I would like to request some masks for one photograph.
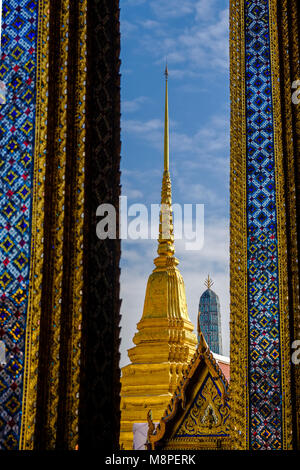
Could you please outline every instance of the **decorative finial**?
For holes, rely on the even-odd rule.
[[[169,76],[167,63],[166,61],[165,73],[164,74],[166,78],[166,80],[168,80],[168,76]]]
[[[208,276],[204,283],[207,288],[210,289],[214,283],[210,277],[208,273]]]
[[[150,436],[152,436],[153,435],[155,430],[155,426],[153,422],[152,410],[150,409],[147,414],[148,430],[147,437],[147,441],[149,444],[150,440]]]

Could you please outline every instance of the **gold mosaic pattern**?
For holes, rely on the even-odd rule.
[[[67,410],[69,427],[68,432],[68,445],[70,450],[75,449],[78,444],[78,424],[79,402],[80,374],[80,345],[81,339],[82,305],[83,269],[83,234],[84,212],[84,178],[85,156],[85,126],[86,122],[85,115],[86,77],[86,47],[87,21],[86,17],[87,5],[87,0],[80,0],[78,3],[79,17],[79,24],[77,48],[77,70],[76,93],[76,139],[77,159],[78,165],[76,171],[76,180],[74,184],[75,205],[74,208],[75,232],[73,252],[72,273],[72,277],[71,281],[72,285],[72,328],[70,354],[70,376],[68,379],[68,395]]]
[[[47,119],[48,93],[48,70],[49,10],[50,0],[40,0],[39,25],[37,51],[38,62],[37,75],[35,152],[34,157],[34,183],[32,213],[31,254],[30,277],[30,286],[28,306],[25,363],[23,397],[22,422],[20,440],[20,449],[32,449],[35,424],[35,415],[37,387],[38,366],[39,333],[41,292],[43,261],[43,248],[44,190],[46,159],[47,129],[46,123]]]
[[[299,269],[298,262],[299,256],[297,244],[296,196],[296,188],[295,173],[297,170],[297,166],[296,162],[299,158],[300,150],[300,105],[293,104],[291,98],[292,83],[296,80],[300,80],[300,61],[299,40],[300,33],[298,25],[298,17],[299,9],[297,0],[290,2],[283,0],[281,8],[282,13],[281,18],[281,37],[283,54],[282,55],[283,83],[282,87],[283,93],[284,127],[284,139],[285,161],[287,174],[286,197],[288,213],[287,220],[289,228],[289,236],[288,240],[290,252],[289,261],[289,285],[291,294],[290,305],[292,309],[294,329],[291,340],[300,339],[300,314],[299,285]],[[293,369],[295,385],[295,396],[293,396],[294,412],[297,416],[295,433],[295,437],[299,449],[300,443],[300,373],[299,366],[296,365]]]
[[[53,192],[54,194],[53,212],[54,216],[53,221],[52,244],[54,248],[52,256],[52,264],[51,268],[53,273],[52,298],[48,298],[52,313],[50,339],[49,337],[50,360],[51,364],[49,378],[49,384],[47,400],[47,417],[48,421],[47,448],[55,448],[58,406],[59,397],[58,392],[59,370],[60,334],[61,324],[62,302],[63,260],[64,226],[64,205],[65,183],[66,152],[67,138],[67,97],[68,63],[69,29],[69,2],[61,2],[61,7],[59,24],[60,32],[59,55],[60,59],[59,63],[58,84],[58,115],[55,136],[56,140],[55,145],[55,152]]]
[[[176,437],[197,436],[211,434],[215,435],[224,434],[224,429],[226,432],[226,425],[224,425],[224,421],[228,418],[229,412],[229,408],[225,405],[224,400],[219,393],[216,385],[210,375],[208,375],[201,388],[201,393],[198,393],[195,400],[186,416],[176,433]]]
[[[230,385],[231,395],[231,423],[234,449],[248,449],[248,428],[247,411],[248,407],[247,372],[248,357],[247,332],[246,262],[246,245],[242,235],[246,233],[245,180],[245,157],[246,153],[245,136],[245,106],[244,97],[245,93],[244,74],[245,66],[243,33],[244,29],[244,1],[232,0],[230,6],[231,10],[230,14],[231,86],[231,243],[230,251],[231,257],[231,381]],[[294,198],[294,192],[292,172],[292,162],[293,156],[291,118],[291,84],[288,69],[288,56],[284,51],[288,51],[288,30],[292,27],[287,20],[287,1],[283,2],[282,8],[283,28],[284,33],[282,50],[285,57],[285,100],[287,143],[287,158],[283,153],[283,146],[280,85],[279,81],[280,75],[278,47],[277,1],[269,0],[270,16],[271,54],[273,79],[272,90],[274,101],[276,180],[278,235],[279,274],[280,290],[282,374],[283,404],[283,445],[286,450],[292,447],[292,424],[290,358],[290,339],[288,297],[288,277],[286,253],[287,241],[286,234],[285,185],[283,159],[286,158],[290,169],[288,177],[290,206]],[[290,225],[295,228],[295,210],[292,206]],[[294,29],[296,27],[295,17],[297,10],[296,6],[292,12]],[[296,266],[291,271],[295,273],[293,280],[295,286],[297,277]],[[297,259],[295,243],[292,258]],[[294,306],[299,296],[294,295]],[[293,48],[298,47],[294,40]]]
[[[231,0],[230,5],[230,74],[231,78],[230,89],[231,111],[231,157],[230,180],[230,201],[231,211],[230,234],[230,276],[231,316],[230,330],[231,340],[231,379],[230,384],[231,410],[230,414],[231,424],[232,446],[236,449],[246,449],[248,445],[248,419],[247,415],[248,405],[248,316],[247,293],[247,248],[246,191],[246,130],[245,107],[245,75],[244,36],[244,0]]]
[[[78,5],[78,18],[76,70],[75,125],[76,172],[72,184],[72,227],[75,232],[73,238],[74,242],[71,248],[69,289],[71,293],[70,306],[71,329],[69,338],[61,338],[64,263],[63,258],[65,238],[64,230],[67,152],[68,73],[68,61],[70,2],[62,2],[59,18],[60,36],[59,40],[58,89],[58,107],[55,134],[55,148],[53,169],[52,196],[53,225],[52,238],[53,253],[50,266],[44,268],[52,270],[52,285],[49,298],[51,317],[51,328],[49,340],[50,362],[47,396],[46,427],[47,449],[54,449],[57,444],[57,427],[59,400],[66,400],[66,440],[69,449],[75,449],[78,444],[78,430],[80,370],[80,354],[82,310],[83,264],[84,183],[85,145],[86,45],[86,22],[87,0],[79,0]],[[37,85],[37,113],[35,163],[35,182],[33,208],[33,231],[32,239],[36,248],[31,257],[31,285],[29,305],[29,325],[27,339],[26,370],[24,391],[22,432],[20,449],[33,449],[35,413],[32,413],[36,402],[38,367],[39,332],[44,240],[43,227],[47,132],[46,124],[47,118],[47,69],[49,61],[48,51],[49,27],[49,2],[44,1],[41,7],[40,19],[38,64],[40,68]],[[60,351],[61,341],[68,342],[67,397],[59,397],[60,363]]]
[[[284,193],[285,185],[283,163],[283,146],[281,105],[280,80],[278,30],[277,19],[277,1],[273,0],[269,0],[270,16],[270,39],[271,55],[272,77],[272,89],[274,121],[274,134],[275,168],[276,198],[277,216],[278,256],[278,270],[280,294],[279,296],[280,306],[280,322],[281,376],[283,398],[282,399],[283,437],[283,449],[290,449],[292,445],[292,429],[291,380],[290,357],[291,356],[289,318],[288,291],[287,253],[286,224],[285,197]]]

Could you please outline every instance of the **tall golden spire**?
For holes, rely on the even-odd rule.
[[[165,171],[169,171],[169,124],[168,103],[168,68],[166,64],[165,73],[166,82],[165,99],[165,118],[164,139],[164,169]]]
[[[164,341],[154,341],[151,352],[153,362],[172,360],[173,354],[169,353],[176,350],[185,351],[185,355],[179,354],[178,358],[183,362],[190,358],[194,350],[195,336],[192,332],[194,328],[189,319],[187,308],[184,282],[177,266],[179,262],[174,255],[175,250],[174,245],[172,204],[171,183],[169,169],[169,124],[168,101],[168,69],[166,65],[165,74],[165,118],[164,141],[164,165],[161,194],[161,202],[157,256],[154,260],[155,267],[148,280],[142,319],[137,325],[138,329],[133,341],[137,346],[129,351],[129,355],[133,362],[138,362],[146,358],[142,355],[149,344],[149,335],[153,338],[153,332],[159,325],[160,331],[159,335],[164,334]],[[183,329],[185,340],[179,340],[177,344],[169,339],[174,335],[170,333],[174,328],[178,331]],[[165,347],[161,347],[165,340]],[[158,339],[158,333],[154,334]],[[184,342],[186,347],[182,348]]]
[[[166,83],[165,110],[164,155],[164,168],[162,181],[160,217],[157,256],[154,261],[155,267],[148,280],[142,317],[137,326],[137,331],[133,339],[135,346],[127,352],[132,363],[122,369],[121,416],[121,441],[126,449],[132,449],[132,427],[133,423],[145,422],[147,413],[150,408],[153,413],[153,419],[158,421],[183,375],[189,361],[194,355],[197,339],[193,332],[194,326],[189,319],[187,308],[184,281],[177,267],[178,261],[174,255],[174,244],[171,189],[171,184],[169,170],[169,127],[168,104],[168,71],[167,66],[165,71]]]
[[[166,64],[165,75],[166,80],[165,97],[165,114],[164,137],[164,169],[162,182],[161,199],[160,222],[159,228],[158,249],[157,251],[159,256],[153,261],[158,268],[162,268],[169,264],[177,265],[178,261],[174,256],[175,249],[174,246],[173,221],[172,206],[171,182],[169,170],[169,123],[168,100],[168,69]]]

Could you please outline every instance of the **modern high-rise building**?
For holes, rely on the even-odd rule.
[[[198,319],[198,341],[200,332],[201,330],[209,347],[211,351],[217,354],[222,354],[222,344],[221,323],[220,304],[218,295],[211,289],[213,282],[208,274],[208,277],[204,284],[207,288],[200,298],[199,306]]]

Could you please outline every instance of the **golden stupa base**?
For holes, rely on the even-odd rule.
[[[187,363],[163,363],[155,364],[131,364],[123,368],[121,381],[122,385],[121,412],[120,446],[126,450],[132,450],[133,446],[133,425],[136,423],[147,423],[147,413],[151,409],[153,422],[159,422],[169,402],[187,367]]]

